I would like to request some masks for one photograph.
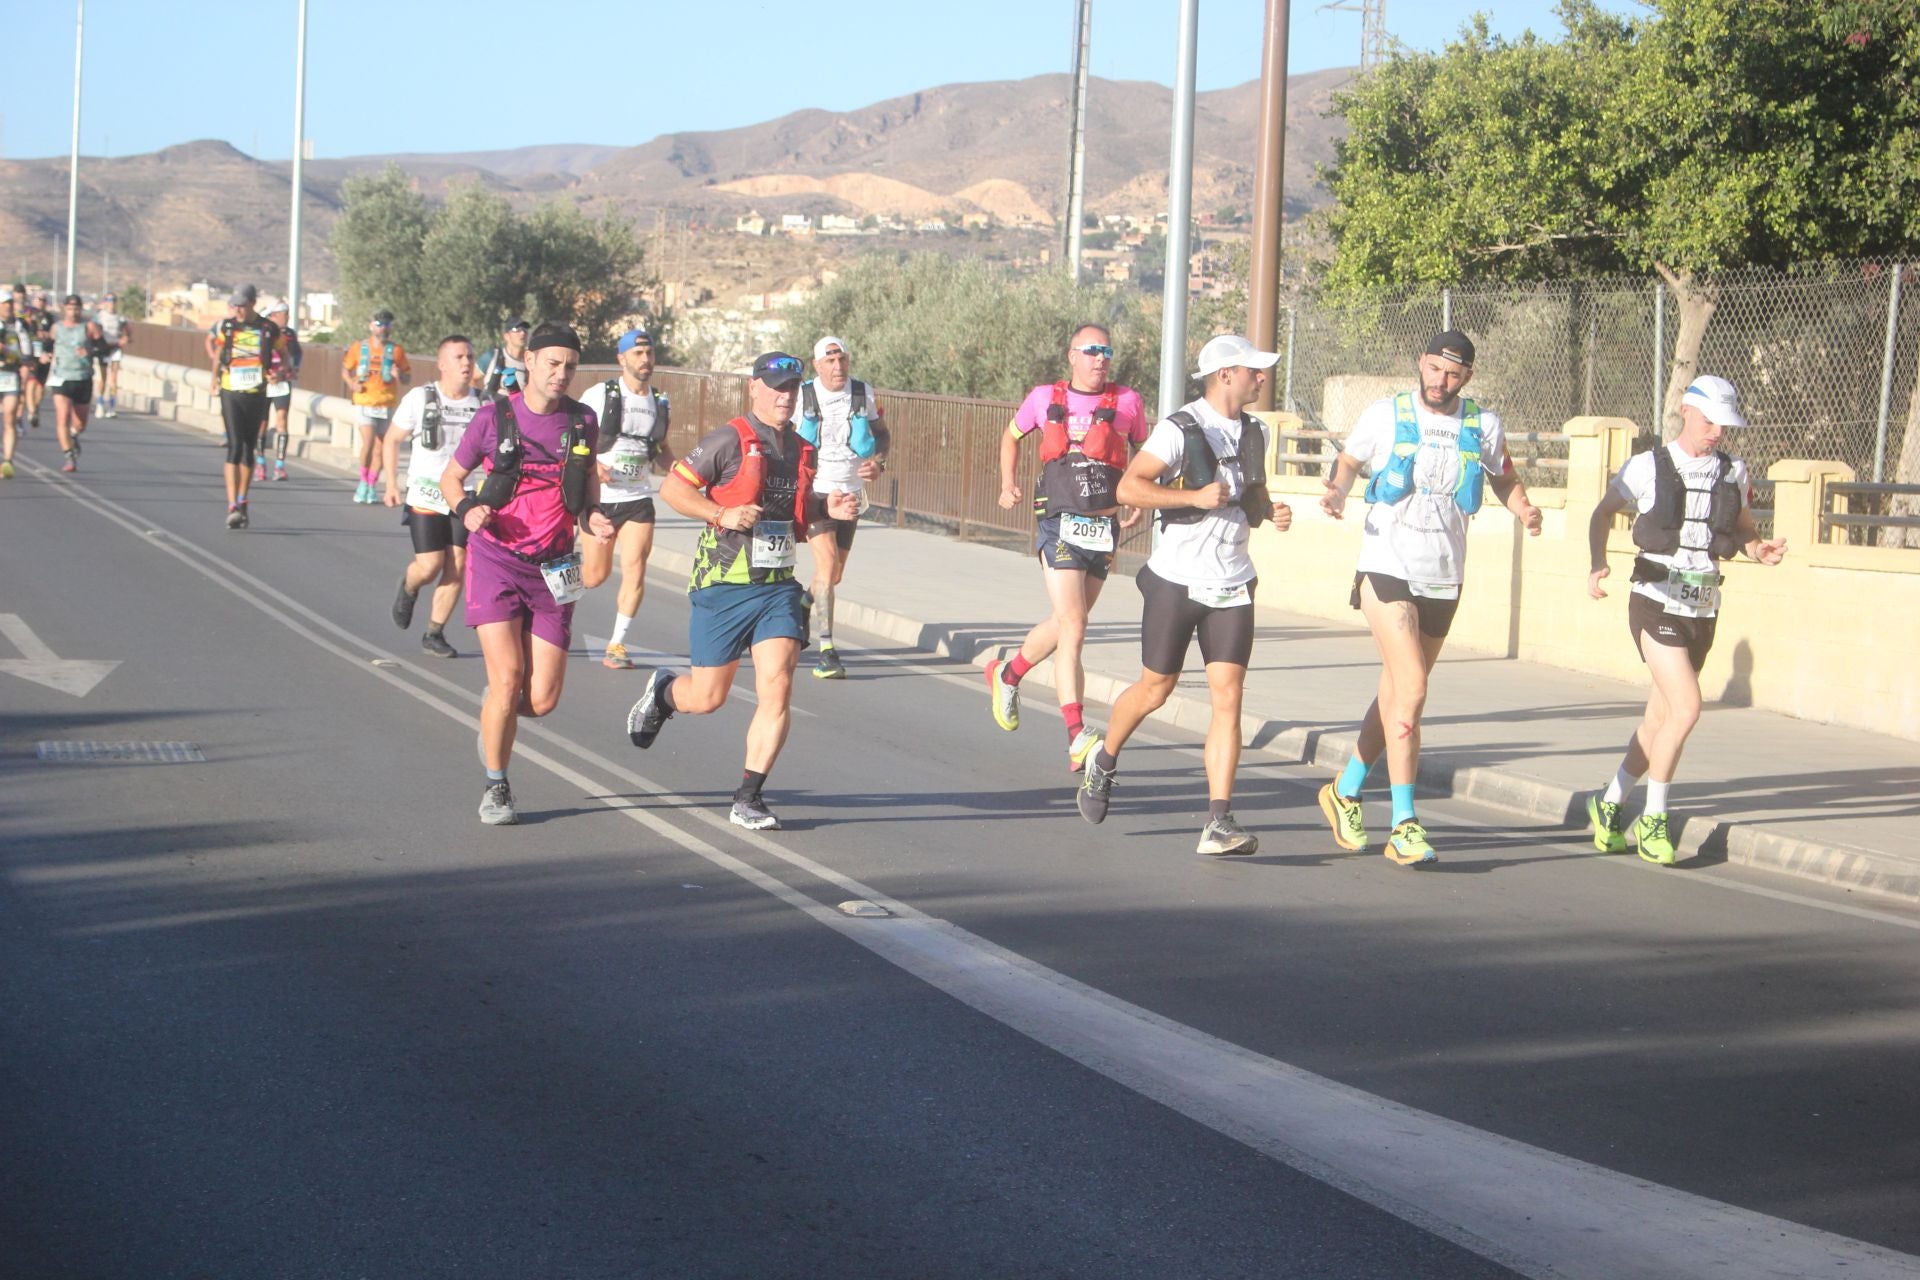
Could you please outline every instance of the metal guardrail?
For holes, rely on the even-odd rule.
[[[1920,484],[1904,483],[1834,482],[1822,486],[1822,512],[1820,518],[1823,530],[1920,529],[1920,503],[1906,504],[1914,510],[1902,515],[1887,509],[1893,505],[1887,499],[1902,497],[1920,498]],[[1856,499],[1867,499],[1870,505],[1882,506],[1883,510],[1859,512],[1851,509]]]

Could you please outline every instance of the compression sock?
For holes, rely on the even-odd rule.
[[[677,708],[674,704],[673,691],[676,680],[670,680],[661,687],[657,700],[669,716],[677,714]]]
[[[1335,793],[1344,799],[1356,799],[1360,797],[1371,766],[1360,758],[1357,753],[1350,757],[1335,783]]]
[[[1395,783],[1390,785],[1392,810],[1391,825],[1397,827],[1401,822],[1415,818],[1414,787],[1412,783]]]
[[[829,585],[816,592],[813,601],[813,632],[822,648],[832,648],[833,643],[834,588]]]
[[[1014,657],[1002,666],[1000,679],[1009,686],[1015,686],[1032,668],[1034,664],[1026,659],[1023,654],[1017,652]]]
[[[1606,789],[1603,797],[1604,803],[1621,804],[1637,783],[1638,779],[1627,771],[1624,765],[1618,770]]]
[[[1211,799],[1209,803],[1209,821],[1220,820],[1229,814],[1231,805],[1230,799]]]
[[[1084,707],[1082,702],[1066,703],[1061,708],[1067,735],[1070,742],[1082,732],[1084,727]]]
[[[635,615],[617,613],[613,633],[610,640],[610,644],[622,644],[627,633],[635,618]]]
[[[765,771],[744,770],[742,780],[733,797],[736,802],[752,801],[760,798],[762,787],[768,775]]]
[[[1112,771],[1117,767],[1117,755],[1107,749],[1104,744],[1096,750],[1093,758],[1096,765],[1103,770]]]
[[[1664,782],[1653,780],[1650,776],[1646,785],[1646,800],[1643,812],[1647,814],[1666,814],[1669,810],[1669,791],[1671,780]]]

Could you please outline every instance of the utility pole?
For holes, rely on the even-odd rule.
[[[84,0],[76,0],[76,45],[73,92],[69,195],[69,212],[67,228],[66,293],[76,292],[78,167],[81,119],[81,80],[84,28]]]
[[[1250,267],[1248,337],[1256,348],[1265,351],[1278,350],[1278,289],[1281,260],[1284,183],[1285,128],[1290,0],[1267,0],[1256,150],[1255,189]],[[1274,408],[1274,390],[1271,378],[1263,388],[1256,408],[1266,412]]]
[[[1195,92],[1196,88],[1198,0],[1181,0],[1170,153],[1168,226],[1163,291],[1162,345],[1160,366],[1158,418],[1165,419],[1184,403],[1187,377],[1186,349],[1189,291],[1191,207]]]
[[[1384,18],[1385,0],[1335,0],[1319,7],[1320,11],[1359,12],[1362,17],[1361,50],[1359,68],[1362,73],[1372,71],[1384,62],[1387,55],[1388,38]]]
[[[1080,279],[1085,169],[1085,119],[1089,65],[1091,0],[1076,0],[1076,11],[1070,98],[1070,128],[1067,188],[1065,254],[1070,278],[1077,283]]]
[[[303,167],[306,145],[304,129],[307,17],[307,0],[299,0],[295,87],[293,151],[291,165],[291,201],[289,259],[287,293],[290,321],[297,333],[300,323],[301,218],[303,187]]]

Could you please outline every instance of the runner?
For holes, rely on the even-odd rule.
[[[1786,539],[1761,540],[1753,517],[1747,467],[1718,448],[1727,428],[1747,426],[1733,385],[1722,377],[1697,376],[1682,397],[1680,436],[1668,444],[1632,457],[1611,481],[1590,522],[1590,598],[1606,599],[1601,583],[1611,572],[1606,560],[1607,535],[1617,512],[1634,510],[1632,536],[1637,548],[1627,614],[1629,631],[1651,676],[1652,686],[1644,717],[1628,744],[1624,760],[1605,790],[1589,798],[1587,808],[1597,850],[1622,853],[1626,846],[1624,806],[1641,776],[1648,778],[1644,809],[1632,828],[1638,857],[1656,865],[1671,865],[1677,856],[1669,821],[1670,788],[1688,736],[1698,720],[1703,703],[1698,676],[1714,641],[1722,580],[1717,564],[1742,552],[1762,564],[1778,565],[1786,553]]]
[[[27,323],[18,316],[16,297],[22,290],[0,295],[0,447],[0,480],[14,477],[13,462],[22,407],[26,365],[30,362],[33,338]]]
[[[127,318],[117,311],[117,296],[111,293],[104,295],[94,321],[101,331],[102,341],[98,352],[100,417],[112,418],[117,416],[117,395],[120,369],[124,352],[132,347],[133,334],[127,323]]]
[[[462,498],[453,511],[468,531],[465,620],[478,634],[488,681],[482,708],[479,744],[486,780],[478,817],[487,825],[514,824],[518,819],[507,771],[520,716],[541,717],[556,708],[563,688],[574,602],[583,590],[574,533],[576,518],[592,538],[610,540],[613,527],[597,509],[598,481],[592,462],[599,429],[590,411],[565,395],[581,355],[578,335],[565,325],[542,324],[530,334],[528,381],[523,391],[487,403],[473,416],[438,484],[442,495],[462,493],[468,475],[487,463],[478,495]]]
[[[250,523],[248,500],[260,432],[267,416],[266,382],[268,365],[279,336],[277,327],[254,311],[258,291],[250,284],[241,286],[229,299],[234,313],[217,327],[213,340],[213,375],[219,390],[227,447],[224,471],[228,504],[226,528],[245,529]]]
[[[514,317],[508,321],[502,336],[503,345],[491,351],[476,376],[484,398],[490,400],[496,396],[519,389],[523,384],[527,369],[526,356],[529,326],[525,318]]]
[[[472,341],[462,334],[442,338],[437,351],[438,380],[412,389],[401,399],[384,440],[385,506],[402,505],[397,454],[401,441],[411,439],[402,522],[409,527],[415,555],[403,573],[391,613],[401,630],[410,629],[419,590],[435,582],[429,621],[420,645],[426,653],[445,658],[459,656],[444,636],[444,628],[461,593],[469,538],[465,524],[455,520],[438,484],[481,401],[472,388],[474,362]]]
[[[867,506],[864,485],[884,472],[888,437],[882,407],[867,385],[849,376],[850,355],[842,338],[828,336],[818,340],[814,347],[815,379],[802,384],[798,430],[818,451],[818,470],[812,488],[822,498],[837,492],[853,492],[862,511]],[[845,678],[845,669],[834,647],[833,624],[836,589],[843,577],[858,524],[858,517],[844,521],[821,516],[809,528],[809,543],[813,558],[811,628],[821,651],[813,675],[823,679]]]
[[[588,543],[582,547],[585,588],[592,589],[609,578],[616,556],[620,573],[613,630],[601,663],[611,669],[633,669],[624,641],[644,598],[646,565],[652,549],[656,517],[651,472],[656,465],[671,465],[673,458],[666,444],[670,420],[669,400],[650,385],[654,349],[648,332],[631,328],[616,343],[620,374],[588,389],[581,398],[600,422],[603,450],[597,459],[603,511],[616,529],[612,544]]]
[[[62,314],[48,331],[51,351],[51,388],[54,399],[57,437],[66,458],[62,471],[75,472],[82,450],[81,437],[87,427],[92,395],[93,373],[93,344],[102,336],[99,328],[84,316],[82,297],[69,293],[63,301]]]
[[[637,748],[650,748],[667,719],[679,712],[704,716],[726,704],[744,649],[752,653],[757,704],[746,735],[745,767],[730,810],[729,822],[753,830],[779,829],[780,823],[763,796],[763,787],[789,732],[793,672],[806,639],[807,608],[795,577],[795,537],[806,534],[810,510],[818,510],[810,492],[816,452],[791,425],[804,367],[799,359],[776,350],[755,359],[748,388],[748,413],[707,434],[667,475],[660,497],[678,513],[707,522],[698,540],[690,587],[690,674],[676,676],[668,667],[656,670],[626,719],[630,739]],[[855,495],[835,492],[825,499],[827,517],[851,520],[858,510]]]
[[[1498,416],[1460,394],[1474,375],[1474,346],[1464,333],[1451,329],[1434,337],[1417,363],[1420,393],[1402,391],[1364,409],[1337,458],[1320,504],[1327,515],[1341,519],[1349,488],[1363,463],[1373,472],[1364,494],[1369,504],[1351,604],[1362,611],[1383,660],[1378,695],[1364,717],[1355,753],[1336,780],[1320,789],[1319,802],[1341,849],[1362,850],[1367,842],[1359,797],[1366,774],[1384,751],[1387,756],[1392,798],[1392,830],[1383,853],[1403,867],[1438,859],[1416,814],[1414,793],[1428,680],[1457,610],[1464,573],[1467,521],[1480,507],[1484,486],[1536,537],[1543,519],[1510,465]]]
[[[27,305],[25,301],[26,292],[23,287],[16,290],[20,316],[25,322],[32,336],[32,357],[27,366],[26,411],[32,430],[41,428],[41,411],[50,381],[51,327],[55,319],[45,291],[39,292],[37,304]]]
[[[1150,559],[1135,579],[1143,597],[1141,677],[1116,700],[1107,734],[1090,755],[1076,803],[1083,818],[1096,825],[1106,818],[1120,750],[1140,724],[1172,695],[1197,632],[1211,700],[1211,714],[1204,752],[1210,811],[1196,850],[1207,855],[1252,855],[1259,839],[1239,826],[1230,806],[1241,746],[1241,707],[1255,629],[1253,598],[1258,581],[1249,551],[1251,528],[1270,520],[1279,532],[1290,528],[1291,509],[1270,496],[1266,483],[1267,432],[1246,409],[1257,401],[1278,353],[1261,351],[1237,335],[1218,335],[1203,346],[1197,367],[1204,394],[1157,424],[1119,482],[1117,498],[1126,505],[1158,511],[1162,529]]]
[[[290,321],[290,308],[287,302],[276,299],[270,302],[264,312],[280,331],[280,341],[275,347],[268,374],[267,394],[269,407],[269,418],[256,467],[255,480],[266,481],[266,459],[270,453],[274,458],[274,481],[286,481],[288,477],[285,465],[290,441],[288,427],[292,394],[302,361],[302,352],[297,331]]]
[[[401,395],[399,388],[411,383],[411,369],[405,350],[391,339],[393,313],[380,309],[368,323],[369,336],[345,349],[341,372],[356,407],[360,475],[353,501],[368,504],[380,502],[378,440],[385,435],[393,409]]]
[[[1000,446],[1001,508],[1011,510],[1022,496],[1014,478],[1021,440],[1038,431],[1043,467],[1032,506],[1039,519],[1036,549],[1053,612],[1031,630],[1012,660],[991,662],[986,670],[994,719],[1004,731],[1019,727],[1019,683],[1031,668],[1053,655],[1056,690],[1066,728],[1070,771],[1080,771],[1099,737],[1084,726],[1082,653],[1088,616],[1109,574],[1120,529],[1130,528],[1140,517],[1138,510],[1116,522],[1116,486],[1129,461],[1128,444],[1139,445],[1148,436],[1144,409],[1138,392],[1110,381],[1113,352],[1108,328],[1088,323],[1075,329],[1068,348],[1069,379],[1035,387],[1025,398]]]

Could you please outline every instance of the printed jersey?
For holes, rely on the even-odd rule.
[[[1713,451],[1698,459],[1685,453],[1677,443],[1664,444],[1688,491],[1685,501],[1685,519],[1680,532],[1680,549],[1670,555],[1638,552],[1639,556],[1655,564],[1695,572],[1712,572],[1716,566],[1706,549],[1712,537],[1707,520],[1711,506],[1711,489],[1719,479],[1719,461]],[[1655,455],[1650,451],[1633,456],[1614,477],[1608,487],[1636,513],[1645,513],[1654,505],[1656,465]],[[1751,507],[1749,472],[1743,459],[1730,459],[1732,481],[1740,492],[1742,511]],[[1664,609],[1671,601],[1667,581],[1633,583],[1632,591],[1659,603]],[[1714,616],[1715,611],[1689,607],[1686,612],[1695,616]]]
[[[759,502],[763,518],[754,531],[742,532],[709,525],[700,530],[689,592],[720,583],[766,583],[792,580],[794,568],[754,568],[751,555],[757,539],[763,547],[784,532],[792,545],[805,538],[805,528],[793,529],[801,440],[791,426],[776,429],[748,416],[767,462],[765,487]],[[706,434],[686,457],[675,462],[672,473],[702,491],[731,480],[743,462],[740,437],[730,423]]]
[[[1167,524],[1161,528],[1147,567],[1166,581],[1188,586],[1231,587],[1253,581],[1257,575],[1249,553],[1250,525],[1246,513],[1235,504],[1212,511],[1198,521]],[[1227,484],[1229,500],[1236,503],[1245,491],[1239,458],[1241,422],[1221,416],[1203,397],[1182,407],[1197,418],[1218,461],[1218,478]],[[1166,464],[1165,482],[1177,480],[1185,460],[1186,436],[1176,424],[1164,419],[1153,428],[1141,450]]]
[[[635,393],[622,378],[622,410],[619,436],[608,434],[602,442],[606,450],[598,455],[598,462],[608,469],[608,478],[601,484],[602,503],[621,503],[653,497],[651,465],[638,450],[638,439],[654,430],[656,412],[651,390]],[[605,419],[606,383],[601,380],[586,390],[579,399],[594,411],[597,419]]]
[[[224,319],[215,329],[216,356],[221,360],[220,385],[222,392],[265,395],[268,367],[273,351],[279,340],[280,329],[273,322],[257,317],[251,320]],[[225,345],[231,336],[231,349]]]
[[[1413,465],[1413,492],[1398,503],[1371,503],[1366,514],[1358,570],[1397,578],[1419,587],[1457,588],[1463,582],[1467,519],[1454,498],[1462,466],[1458,446],[1462,410],[1445,415],[1432,412],[1415,391],[1414,407],[1423,442]],[[1395,397],[1379,399],[1363,411],[1340,451],[1380,473],[1387,466],[1395,441]],[[1482,406],[1480,412],[1482,447],[1480,464],[1489,479],[1503,475],[1509,467],[1499,416]]]
[[[471,539],[472,546],[501,548],[522,558],[544,561],[563,554],[574,545],[574,517],[566,511],[561,488],[565,439],[570,422],[569,401],[563,398],[549,414],[535,414],[526,407],[522,393],[510,397],[524,452],[519,483],[513,499],[494,512],[492,521]],[[471,472],[490,464],[497,442],[496,402],[487,402],[473,415],[452,457]],[[590,449],[597,445],[598,422],[588,410],[585,425],[585,441]]]
[[[353,404],[374,407],[393,407],[400,398],[399,383],[411,375],[410,363],[404,350],[399,344],[388,342],[377,348],[366,338],[348,346],[343,357],[342,372],[357,377],[364,356],[367,371],[361,379],[361,389],[351,396]],[[383,376],[390,356],[393,375],[391,383]]]
[[[0,395],[20,391],[19,378],[21,369],[31,359],[32,343],[31,331],[24,321],[17,319],[0,323],[0,375],[11,375],[7,385],[0,385]]]
[[[473,418],[481,406],[481,399],[469,390],[459,399],[448,398],[436,383],[410,389],[402,399],[393,416],[390,431],[399,431],[401,439],[411,439],[405,499],[408,506],[445,513],[451,510],[439,487],[440,479]],[[441,442],[438,448],[429,448],[421,432],[429,394],[429,385],[438,394],[441,417]]]

